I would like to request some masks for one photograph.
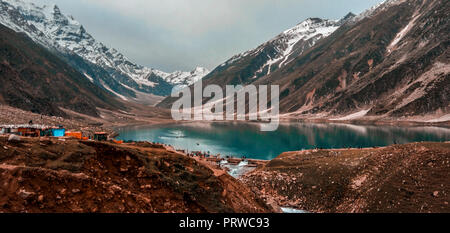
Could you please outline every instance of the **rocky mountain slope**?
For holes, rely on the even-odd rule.
[[[313,48],[299,57],[284,69],[258,80],[257,84],[279,84],[281,88],[281,111],[296,116],[330,117],[339,116],[338,119],[351,119],[363,117],[409,117],[421,115],[432,115],[439,117],[449,113],[450,90],[449,67],[449,39],[448,35],[450,24],[446,13],[450,8],[448,1],[432,0],[423,1],[391,0],[365,13],[354,21],[342,27],[329,37],[321,41]]]
[[[228,84],[244,84],[252,82],[255,80],[279,69],[290,63],[295,58],[314,45],[321,39],[327,37],[343,24],[346,20],[350,19],[354,16],[350,13],[344,19],[336,21],[317,18],[310,18],[283,32],[274,38],[252,50],[236,55],[215,69],[205,79],[206,83],[210,79],[217,83],[217,79],[229,78],[225,80],[221,80]]]
[[[379,148],[328,150],[312,150],[284,153],[271,161],[262,168],[244,176],[242,181],[263,198],[275,200],[279,206],[286,206],[311,212],[342,213],[448,213],[450,209],[449,202],[450,186],[446,179],[450,169],[450,143],[414,143],[405,145],[396,145]]]
[[[450,23],[446,12],[450,11],[450,2],[440,0],[388,0],[347,21],[329,36],[317,41],[315,45],[301,53],[288,58],[281,68],[268,65],[262,77],[252,79],[254,73],[244,65],[226,66],[217,68],[204,79],[206,84],[237,84],[280,85],[280,110],[286,118],[322,118],[338,120],[401,118],[416,119],[426,121],[449,120],[450,116],[449,39]],[[160,106],[171,106],[173,99],[167,98]],[[242,69],[246,71],[247,76],[229,72]]]
[[[0,104],[6,104],[11,106],[41,114],[63,116],[67,115],[61,109],[61,107],[67,109],[92,116],[99,116],[97,108],[101,108],[113,110],[125,109],[124,105],[107,92],[92,83],[81,74],[45,48],[37,44],[25,35],[17,33],[10,29],[0,24]]]
[[[73,140],[61,141],[54,139],[26,139],[16,142],[8,142],[6,137],[0,136],[0,177],[2,181],[0,188],[0,212],[56,213],[67,212],[88,213],[92,212],[111,213],[248,213],[261,213],[274,211],[252,192],[238,181],[225,173],[217,174],[207,167],[186,156],[169,151],[162,146],[148,143],[116,144]]]
[[[174,85],[189,85],[201,78],[209,72],[205,68],[199,68],[191,72],[181,72],[167,73],[135,64],[115,49],[107,47],[89,34],[82,25],[71,16],[63,14],[59,8],[55,5],[51,6],[40,6],[19,0],[0,0],[0,22],[16,31],[25,33],[35,41],[48,48],[62,57],[71,65],[86,76],[85,78],[93,83],[123,99],[131,98],[137,98],[136,92],[141,92],[164,96],[169,95]]]

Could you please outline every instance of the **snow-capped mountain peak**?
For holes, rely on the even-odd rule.
[[[385,0],[381,2],[364,11],[360,14],[354,17],[352,21],[357,22],[365,18],[372,17],[374,16],[381,11],[382,11],[394,5],[399,4],[405,1],[406,0]]]
[[[208,74],[210,72],[208,69],[201,67],[196,67],[193,71],[189,72],[187,72],[177,71],[167,75],[164,79],[168,82],[177,85],[184,86],[188,86],[198,81]]]
[[[258,65],[253,67],[252,66],[253,79],[267,75],[279,68],[289,63],[296,57],[300,55],[305,51],[313,46],[321,39],[328,36],[350,19],[355,16],[351,13],[340,20],[331,20],[316,18],[309,18],[282,33],[265,43],[252,50],[236,55],[218,67],[232,66],[250,57],[258,57]],[[260,62],[264,60],[264,64]]]
[[[117,50],[106,46],[102,43],[98,41],[86,31],[84,27],[72,16],[64,14],[57,5],[43,6],[38,6],[33,3],[26,2],[21,0],[0,0],[0,23],[18,32],[22,32],[26,34],[35,41],[48,48],[64,55],[71,61],[77,60],[70,56],[78,56],[85,60],[86,65],[78,63],[74,65],[81,73],[86,73],[99,85],[107,89],[111,89],[121,94],[129,95],[131,93],[122,93],[121,90],[129,92],[124,86],[143,92],[153,93],[159,95],[166,95],[170,94],[170,86],[180,84],[188,84],[192,82],[192,79],[201,79],[206,72],[197,72],[194,78],[188,75],[177,75],[178,72],[172,73],[167,73],[154,69],[135,64],[129,59]],[[176,75],[176,79],[168,78]],[[103,83],[109,83],[107,88]],[[171,82],[174,79],[176,83]],[[186,80],[182,79],[186,76]]]
[[[282,66],[288,60],[290,56],[293,51],[294,47],[300,40],[307,41],[316,37],[317,37],[317,40],[326,37],[332,33],[340,26],[337,21],[329,20],[325,20],[317,18],[310,18],[290,29],[284,32],[276,38],[274,40],[276,43],[283,42],[285,43],[285,47],[280,47],[283,55],[270,62],[275,63],[282,59],[278,66]]]

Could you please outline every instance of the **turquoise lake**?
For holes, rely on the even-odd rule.
[[[317,148],[344,148],[351,147],[355,148],[364,147],[385,146],[395,144],[403,144],[411,142],[431,141],[436,142],[450,141],[450,128],[440,127],[411,127],[337,124],[325,123],[321,124],[311,123],[281,123],[277,131],[271,132],[261,132],[258,123],[243,123],[209,122],[207,123],[190,123],[159,126],[138,126],[117,128],[119,135],[118,140],[133,141],[144,141],[157,142],[171,145],[178,149],[190,151],[201,151],[224,156],[230,156],[269,160],[274,158],[283,152]]]

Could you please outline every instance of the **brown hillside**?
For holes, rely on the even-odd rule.
[[[93,84],[85,77],[43,47],[35,43],[23,34],[19,34],[0,24],[0,104],[5,104],[32,112],[49,115],[65,116],[65,113],[59,108],[61,107],[93,116],[98,116],[97,107],[109,109],[124,109],[124,105],[118,101],[112,96]]]
[[[54,139],[40,139],[22,138],[21,142],[12,143],[7,141],[5,137],[0,137],[0,177],[2,181],[0,188],[0,212],[140,212],[154,213],[158,212],[221,213],[244,212],[271,212],[269,208],[248,189],[239,182],[225,173],[218,176],[209,168],[184,155],[168,151],[164,147],[147,143],[115,145],[115,144],[73,140],[61,141]]]
[[[275,199],[280,206],[288,206],[313,212],[332,212],[383,213],[390,212],[395,213],[404,212],[409,213],[450,212],[450,186],[448,179],[450,172],[450,143],[414,143],[405,145],[398,145],[382,148],[329,150],[315,150],[284,153],[267,164],[264,168],[257,170],[243,178],[244,182],[263,197]]]

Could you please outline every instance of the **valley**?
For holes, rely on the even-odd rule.
[[[339,213],[450,213],[450,185],[447,180],[450,173],[450,56],[449,20],[450,2],[445,0],[387,0],[359,14],[349,13],[335,20],[315,17],[308,18],[254,48],[235,55],[210,70],[199,65],[191,71],[167,72],[137,64],[116,49],[108,46],[96,39],[74,18],[55,5],[43,6],[23,0],[0,0],[0,157],[0,213],[277,213],[288,212]],[[200,82],[224,89],[228,85],[279,86],[279,94],[278,131],[264,132],[259,131],[260,119],[249,121],[175,121],[171,109],[177,99],[170,94],[187,88],[192,90]],[[33,129],[34,125],[42,126],[42,131],[30,138],[18,128]],[[207,106],[210,96],[190,105],[193,110]],[[44,130],[65,130],[61,135],[46,135]],[[245,107],[250,111],[250,101],[244,96]]]
[[[7,136],[0,136],[0,171],[6,183],[0,189],[0,212],[7,212],[164,212],[190,212],[213,213],[234,212],[238,213],[279,212],[288,208],[310,212],[396,212],[448,212],[448,198],[449,188],[446,176],[450,170],[448,141],[440,143],[417,143],[379,147],[352,149],[314,149],[286,152],[266,160],[254,160],[247,157],[248,165],[242,165],[242,158],[226,159],[229,163],[222,163],[223,158],[194,156],[165,144],[142,142],[128,142],[121,144],[109,142],[84,141],[68,137],[61,139],[44,137],[36,138],[20,137],[19,141],[9,140]],[[108,116],[105,121],[73,114],[73,119],[44,116],[1,105],[0,121],[9,124],[31,120],[36,123],[51,125],[63,124],[69,130],[90,134],[96,131],[105,131],[114,137],[118,125],[126,126],[132,120],[124,114],[101,111],[101,116]],[[161,124],[163,115],[139,119],[138,124]],[[194,197],[201,187],[218,193],[201,200]],[[142,174],[135,174],[148,166],[150,170]],[[220,198],[224,198],[223,204],[216,203]],[[191,197],[186,196],[186,192],[193,192]],[[267,144],[279,148],[273,142]],[[199,177],[200,170],[206,174]],[[246,197],[243,203],[242,194]]]

